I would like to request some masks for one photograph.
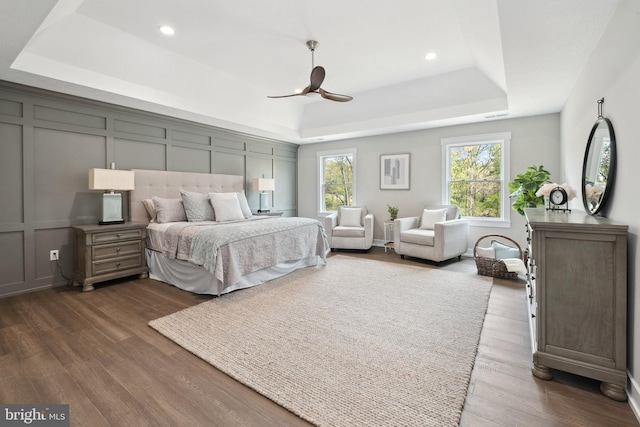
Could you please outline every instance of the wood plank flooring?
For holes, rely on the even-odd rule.
[[[63,287],[8,298],[0,299],[0,403],[69,403],[72,426],[305,426],[309,424],[217,370],[148,327],[148,321],[205,301],[210,297],[194,295],[150,279],[116,281],[96,286],[96,292],[82,293],[76,288]],[[531,354],[523,283],[495,279],[460,426],[640,426],[629,405],[608,399],[599,392],[599,382],[556,371],[554,381],[540,381],[530,374]],[[414,259],[401,260],[395,253],[373,248],[369,253],[337,252],[330,256],[364,257],[385,262],[409,263],[420,266],[475,274],[475,264],[471,258],[437,265]]]

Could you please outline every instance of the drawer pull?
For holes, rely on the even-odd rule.
[[[121,249],[119,246],[117,249],[116,247],[116,252],[120,252],[121,250]]]
[[[119,261],[117,264],[116,262],[116,267],[119,268],[121,264]]]
[[[122,237],[121,236],[121,233],[117,233],[116,236],[118,238]]]

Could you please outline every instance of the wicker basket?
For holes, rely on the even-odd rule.
[[[491,234],[483,236],[479,239],[474,246],[473,252],[478,272],[478,274],[492,277],[508,279],[515,279],[518,277],[517,273],[507,271],[506,267],[503,261],[498,259],[477,256],[476,249],[481,241],[485,239],[494,238],[503,239],[512,243],[519,251],[519,257],[526,264],[526,255],[521,248],[519,244],[509,237],[497,234]]]

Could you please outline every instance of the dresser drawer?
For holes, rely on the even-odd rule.
[[[91,248],[92,254],[92,260],[96,261],[123,256],[140,254],[142,250],[142,240],[135,240],[133,241],[127,241],[119,243],[104,244],[92,246]]]
[[[91,240],[92,244],[96,244],[114,242],[128,240],[138,239],[142,239],[144,231],[143,229],[137,228],[138,229],[121,230],[117,230],[105,232],[91,233]]]
[[[142,267],[142,257],[140,253],[135,255],[122,257],[109,259],[101,261],[96,261],[92,262],[92,274],[97,276],[98,275],[107,274],[129,269]]]

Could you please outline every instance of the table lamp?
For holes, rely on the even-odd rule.
[[[115,193],[116,190],[122,191],[134,189],[134,171],[110,169],[101,169],[95,168],[89,170],[89,190],[104,190],[102,202],[102,218],[99,222],[100,225],[111,224],[120,224],[124,223],[122,212],[122,193]]]
[[[267,192],[275,190],[275,179],[266,178],[262,177],[263,178],[255,178],[253,181],[253,189],[260,191],[260,207],[257,213],[265,212],[269,212],[269,196]]]

